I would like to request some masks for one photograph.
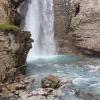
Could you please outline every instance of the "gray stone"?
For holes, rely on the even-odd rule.
[[[55,89],[60,87],[60,82],[61,82],[58,77],[51,75],[48,76],[43,79],[42,78],[41,85],[43,88],[54,88]]]

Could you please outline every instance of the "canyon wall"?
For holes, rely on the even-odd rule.
[[[19,31],[20,32],[12,31],[0,31],[0,80],[2,80],[6,78],[6,73],[8,76],[8,73],[13,75],[14,77],[13,73],[19,72],[21,68],[23,72],[25,70],[22,68],[24,68],[26,63],[26,59],[28,52],[31,47],[31,41],[30,36],[31,36],[29,32]],[[10,77],[12,76],[10,75],[9,77]]]
[[[94,55],[99,56],[100,54],[100,17],[100,1],[98,0],[64,0],[54,0],[54,4],[55,20],[54,26],[55,32],[55,38],[58,43],[57,46],[59,46],[58,52],[59,51],[61,53],[71,53],[78,54],[82,53],[88,55]]]
[[[21,7],[23,6],[24,0],[0,0],[0,80],[8,80],[6,79],[14,77],[15,74],[18,75],[18,73],[24,73],[25,70],[23,70],[27,67],[25,67],[27,55],[29,51],[32,46],[31,44],[32,40],[30,39],[31,35],[29,32],[23,31],[22,30],[20,27],[20,26],[23,16],[25,17],[21,11]]]
[[[72,18],[71,6],[70,2],[67,2],[67,0],[54,0],[54,24],[55,38],[57,46],[57,52],[59,52],[61,54],[72,53],[76,53],[77,55],[78,51],[77,52],[76,48],[69,39],[70,38],[68,34],[70,30],[70,26]]]
[[[6,23],[16,25],[16,26],[20,26],[20,25],[22,21],[23,19],[24,21],[25,15],[24,14],[26,13],[27,9],[23,9],[26,7],[23,8],[23,6],[27,6],[24,4],[27,3],[26,0],[0,0],[0,23]]]

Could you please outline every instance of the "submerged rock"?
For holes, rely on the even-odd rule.
[[[61,84],[59,83],[61,82],[59,78],[55,76],[51,75],[48,76],[43,79],[42,78],[41,85],[44,89],[45,88],[55,88],[53,89],[59,88]]]
[[[83,100],[100,100],[100,95],[92,93],[80,91],[76,91],[76,95],[77,97],[82,99]]]

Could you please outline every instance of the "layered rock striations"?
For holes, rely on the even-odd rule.
[[[27,55],[29,50],[30,50],[31,46],[31,44],[32,40],[30,39],[31,35],[30,33],[25,31],[21,31],[20,27],[19,29],[23,16],[21,14],[20,9],[21,11],[21,6],[22,6],[25,0],[0,0],[0,80],[6,80],[7,82],[7,78],[13,79],[11,78],[14,77],[15,73],[17,75],[18,73],[22,73],[22,70],[24,73],[24,70],[26,62]]]
[[[79,50],[83,53],[85,54],[92,55],[100,56],[100,1],[98,0],[90,0],[86,1],[88,0],[82,0],[84,1],[80,1],[80,10],[79,14],[75,17],[72,18],[72,24],[71,24],[74,29],[75,29],[74,32],[70,33],[72,34],[72,39],[74,44],[78,49]],[[76,3],[78,3],[77,1]]]
[[[54,24],[55,38],[57,45],[57,52],[61,53],[59,54],[70,53],[77,53],[77,51],[75,47],[76,46],[73,46],[72,42],[69,40],[70,36],[69,38],[68,34],[70,30],[70,28],[72,17],[72,13],[70,1],[67,2],[67,0],[54,0]]]
[[[54,4],[55,18],[55,25],[54,23],[55,29],[55,37],[58,43],[59,49],[58,51],[61,53],[78,53],[78,54],[82,53],[88,55],[95,55],[99,56],[100,54],[100,20],[100,1],[98,0],[64,0],[54,0]]]
[[[19,31],[20,32],[9,31],[5,32],[7,31],[3,32],[5,31],[0,31],[0,77],[1,81],[2,79],[6,79],[5,78],[6,73],[13,71],[13,68],[16,68],[14,69],[16,73],[19,68],[20,70],[20,67],[25,66],[26,60],[27,55],[29,50],[31,47],[31,43],[30,36],[31,36],[29,32]]]

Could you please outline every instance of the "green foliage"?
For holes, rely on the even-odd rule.
[[[20,31],[20,28],[14,25],[6,24],[0,24],[0,30],[3,31]]]

